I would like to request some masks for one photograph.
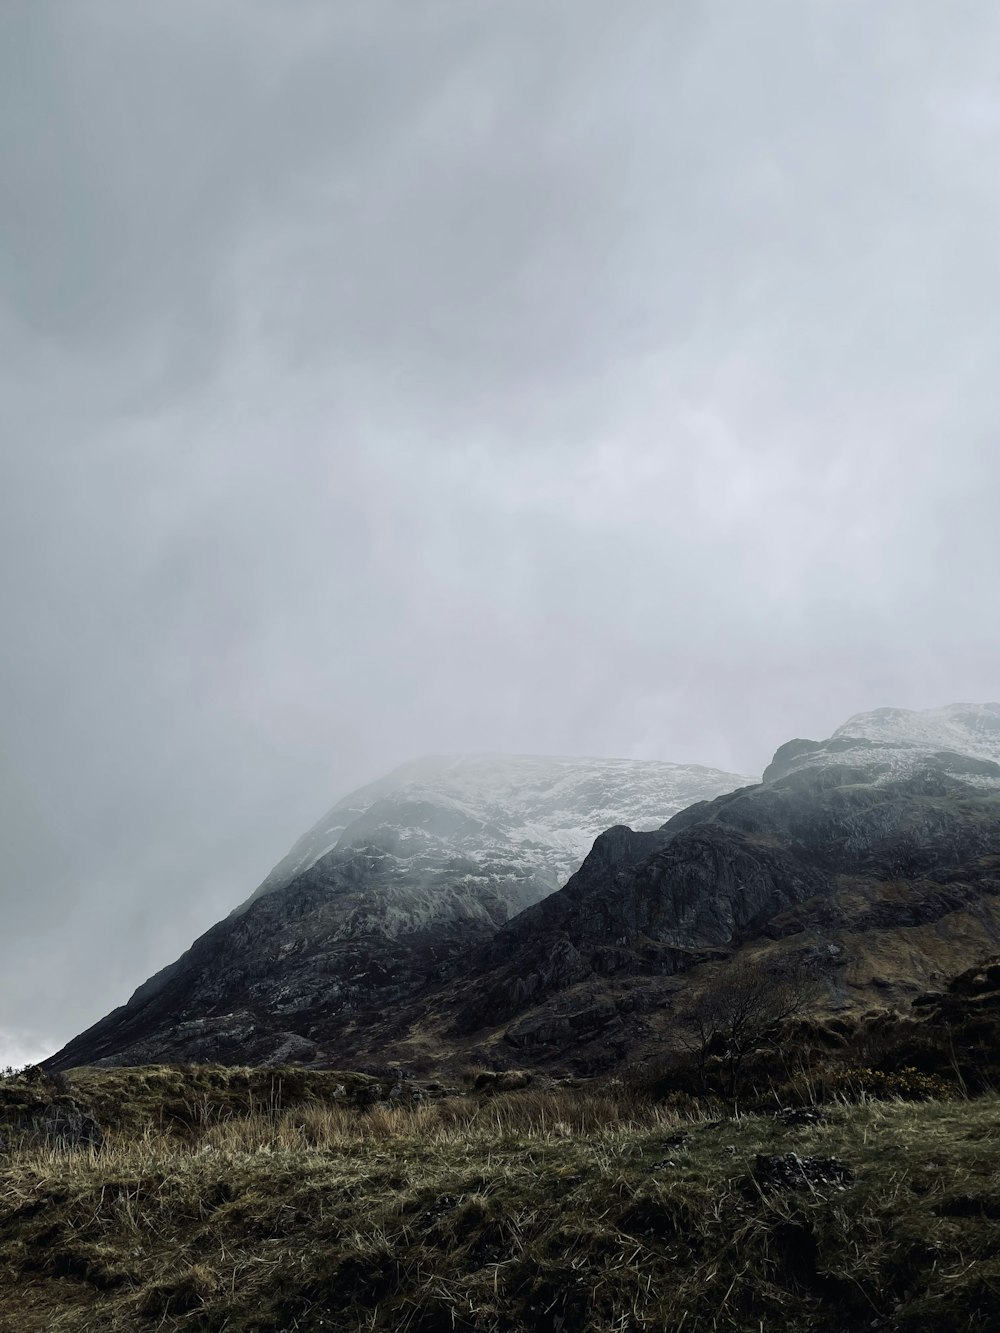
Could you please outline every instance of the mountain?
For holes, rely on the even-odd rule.
[[[810,767],[824,767],[833,764],[864,769],[870,780],[880,783],[908,775],[928,765],[973,785],[991,789],[1000,783],[1000,704],[955,704],[925,711],[885,708],[855,715],[823,742],[796,740],[780,747],[764,775],[765,781]]]
[[[410,1064],[454,1048],[487,1063],[565,1064],[581,1073],[606,1068],[624,1059],[652,1058],[670,1046],[706,994],[723,990],[734,958],[796,969],[821,979],[825,1010],[846,1010],[887,1003],[903,1005],[1000,946],[1000,705],[957,705],[922,713],[891,709],[857,715],[824,742],[797,740],[781,746],[761,783],[691,806],[653,832],[617,827],[605,831],[563,889],[523,911],[467,957],[453,981],[369,1034],[370,1048]]]
[[[488,755],[426,758],[409,764],[346,797],[297,843],[250,898],[193,944],[183,956],[139,987],[130,1000],[46,1062],[50,1068],[176,1060],[244,1063],[331,1059],[338,1063],[368,1044],[368,1034],[387,1012],[402,1012],[415,991],[447,981],[464,956],[519,912],[557,890],[578,867],[603,829],[626,822],[638,829],[655,829],[672,813],[754,779],[699,766],[650,761]]]
[[[344,800],[296,845],[251,898],[112,1014],[53,1058],[52,1066],[186,1059],[249,1062],[296,1060],[432,1069],[457,1060],[594,1073],[626,1062],[656,1059],[676,1046],[700,1005],[725,992],[734,962],[814,976],[823,1012],[860,1012],[875,1006],[904,1006],[1000,948],[1000,704],[957,704],[921,712],[889,708],[856,715],[823,741],[796,739],[780,747],[760,783],[695,768],[618,761],[480,757],[420,760]]]

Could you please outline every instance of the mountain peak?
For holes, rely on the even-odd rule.
[[[824,741],[795,740],[780,747],[764,774],[766,782],[803,769],[835,764],[860,770],[877,782],[909,775],[928,766],[983,786],[1000,786],[1000,703],[959,703],[923,710],[884,707],[853,715]]]
[[[293,1043],[298,1058],[315,1058],[363,1040],[365,1028],[450,969],[460,956],[492,937],[509,918],[558,889],[580,865],[598,836],[615,825],[654,830],[678,810],[757,780],[701,766],[644,760],[482,754],[423,756],[346,796],[296,844],[248,901],[201,937],[186,954],[138,988],[131,1001],[54,1057],[55,1064],[140,1062],[163,1058],[246,1062],[275,1059]]]
[[[946,750],[992,760],[1000,760],[1000,703],[955,703],[941,707],[919,710],[885,707],[854,715],[833,733],[831,740],[847,736],[891,743]]]
[[[692,803],[759,780],[755,777],[735,774],[700,765],[641,759],[482,753],[461,755],[426,755],[401,765],[388,774],[343,798],[293,846],[288,855],[270,872],[256,895],[281,887],[316,864],[344,840],[351,841],[375,809],[391,825],[393,804],[401,807],[397,823],[410,825],[410,818],[403,809],[419,803],[463,815],[479,849],[486,842],[548,849],[547,862],[560,883],[578,866],[601,831],[621,822],[640,830],[659,827],[670,815]]]

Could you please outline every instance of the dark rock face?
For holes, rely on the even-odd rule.
[[[549,996],[590,980],[618,975],[667,975],[688,970],[718,953],[760,938],[785,938],[815,931],[898,929],[929,924],[969,908],[1000,887],[992,875],[950,882],[988,856],[1000,856],[1000,794],[967,788],[956,780],[925,772],[885,786],[859,785],[855,770],[811,770],[730,795],[677,816],[656,833],[640,834],[617,828],[598,838],[590,857],[563,890],[519,915],[478,952],[470,968],[474,974],[455,1019],[457,1031],[468,1031],[515,1016]],[[875,886],[901,880],[914,882],[903,896],[887,899],[873,891],[870,900],[847,912],[837,890],[852,877]],[[566,1031],[570,1018],[547,1018],[512,1026],[507,1039],[523,1047],[527,1030],[544,1042],[546,1032]]]
[[[347,1032],[370,1011],[380,1012],[423,984],[473,941],[489,936],[505,914],[489,892],[469,898],[486,919],[478,919],[472,910],[393,937],[376,926],[365,932],[352,917],[357,880],[357,858],[352,855],[343,878],[339,867],[321,863],[287,890],[260,898],[245,911],[214,926],[165,974],[139,990],[132,1000],[65,1048],[47,1067],[58,1069],[83,1064],[134,1064],[175,1060],[235,1064],[279,1064],[317,1061],[341,1064]]]
[[[616,827],[598,838],[590,855],[564,889],[523,912],[468,958],[452,985],[435,1001],[440,1033],[458,1045],[474,1041],[479,1058],[497,1063],[565,1064],[580,1073],[605,1071],[625,1059],[654,1058],[684,1014],[687,995],[725,985],[727,960],[735,956],[782,959],[821,977],[829,1010],[907,1003],[926,983],[952,974],[1000,945],[1000,788],[987,773],[958,777],[955,756],[918,750],[886,778],[884,744],[875,741],[867,767],[859,741],[851,738],[852,765],[809,763],[780,777],[688,808],[651,834]],[[389,1027],[375,1038],[387,1042],[402,1029]]]

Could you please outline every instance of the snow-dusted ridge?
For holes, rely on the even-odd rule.
[[[678,810],[760,779],[697,765],[648,760],[485,754],[466,756],[430,756],[412,761],[344,798],[294,845],[253,896],[284,886],[336,849],[344,850],[370,839],[380,842],[402,840],[405,850],[437,848],[482,863],[495,856],[545,870],[556,888],[576,870],[601,832],[620,823],[638,830],[657,828]]]
[[[855,715],[834,732],[832,739],[854,737],[933,752],[949,751],[1000,763],[1000,703],[956,703],[920,711],[896,708],[883,708]]]
[[[771,766],[765,772],[765,780],[783,776],[802,769],[834,764],[865,770],[873,781],[884,782],[909,776],[929,766],[980,788],[1000,787],[1000,703],[957,703],[922,711],[887,707],[853,715],[824,742],[794,741],[779,749]]]

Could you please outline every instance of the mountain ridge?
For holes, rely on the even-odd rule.
[[[737,957],[791,960],[822,968],[828,1009],[902,1003],[1000,946],[1000,704],[966,705],[924,711],[889,709],[857,714],[824,741],[794,741],[780,747],[762,779],[724,791],[691,791],[690,779],[716,784],[727,774],[642,761],[577,761],[521,757],[452,757],[410,764],[341,802],[300,841],[253,896],[122,1007],[52,1058],[53,1067],[163,1059],[209,1059],[240,1063],[287,1059],[423,1066],[472,1057],[497,1067],[523,1062],[594,1072],[670,1045],[694,995],[725,984],[725,968]],[[645,819],[650,801],[668,804],[655,776],[695,797],[665,819]],[[636,827],[609,817],[629,780]],[[560,872],[596,826],[599,830],[560,887]]]
[[[765,782],[804,768],[834,762],[867,770],[871,779],[885,781],[906,775],[925,762],[932,761],[944,771],[982,786],[1000,788],[1000,703],[969,704],[959,703],[925,710],[882,708],[855,714],[823,741],[797,739],[781,745],[762,776]]]
[[[594,1072],[629,1058],[651,1058],[685,1015],[686,991],[725,985],[725,967],[734,957],[777,958],[822,968],[828,984],[824,1004],[835,1009],[907,1003],[918,993],[996,949],[1000,938],[1000,789],[992,760],[938,750],[939,736],[883,736],[870,740],[845,734],[867,715],[859,715],[826,742],[799,741],[780,748],[764,782],[691,806],[651,833],[615,827],[602,834],[579,870],[562,889],[514,918],[467,960],[466,972],[409,1017],[372,1034],[371,1047],[404,1061],[461,1045],[486,1064],[565,1062],[578,1072]],[[782,751],[809,758],[781,771]],[[964,709],[990,723],[1000,708]]]
[[[461,952],[489,937],[512,915],[557,889],[580,864],[601,828],[626,816],[640,826],[658,825],[667,813],[745,779],[716,769],[660,761],[532,756],[446,756],[412,762],[342,799],[295,844],[254,893],[175,960],[138,987],[130,1000],[54,1056],[49,1063],[144,1060],[165,1049],[177,1058],[273,1058],[276,1050],[321,1058],[327,1042],[353,1028],[367,1011],[380,1009],[449,967]]]
[[[405,763],[344,797],[301,837],[271,871],[251,898],[285,885],[331,851],[384,798],[427,800],[466,814],[493,828],[494,835],[510,834],[516,813],[524,818],[518,841],[530,840],[531,833],[567,854],[557,862],[557,872],[583,857],[597,834],[625,809],[632,810],[630,823],[656,825],[664,808],[684,803],[701,790],[716,792],[732,781],[743,783],[757,780],[703,765],[618,758],[483,753],[468,755],[426,755]],[[598,784],[602,799],[581,819],[579,788],[589,782]],[[552,803],[566,784],[570,787],[568,813],[578,816],[575,821],[560,818],[560,809]]]

